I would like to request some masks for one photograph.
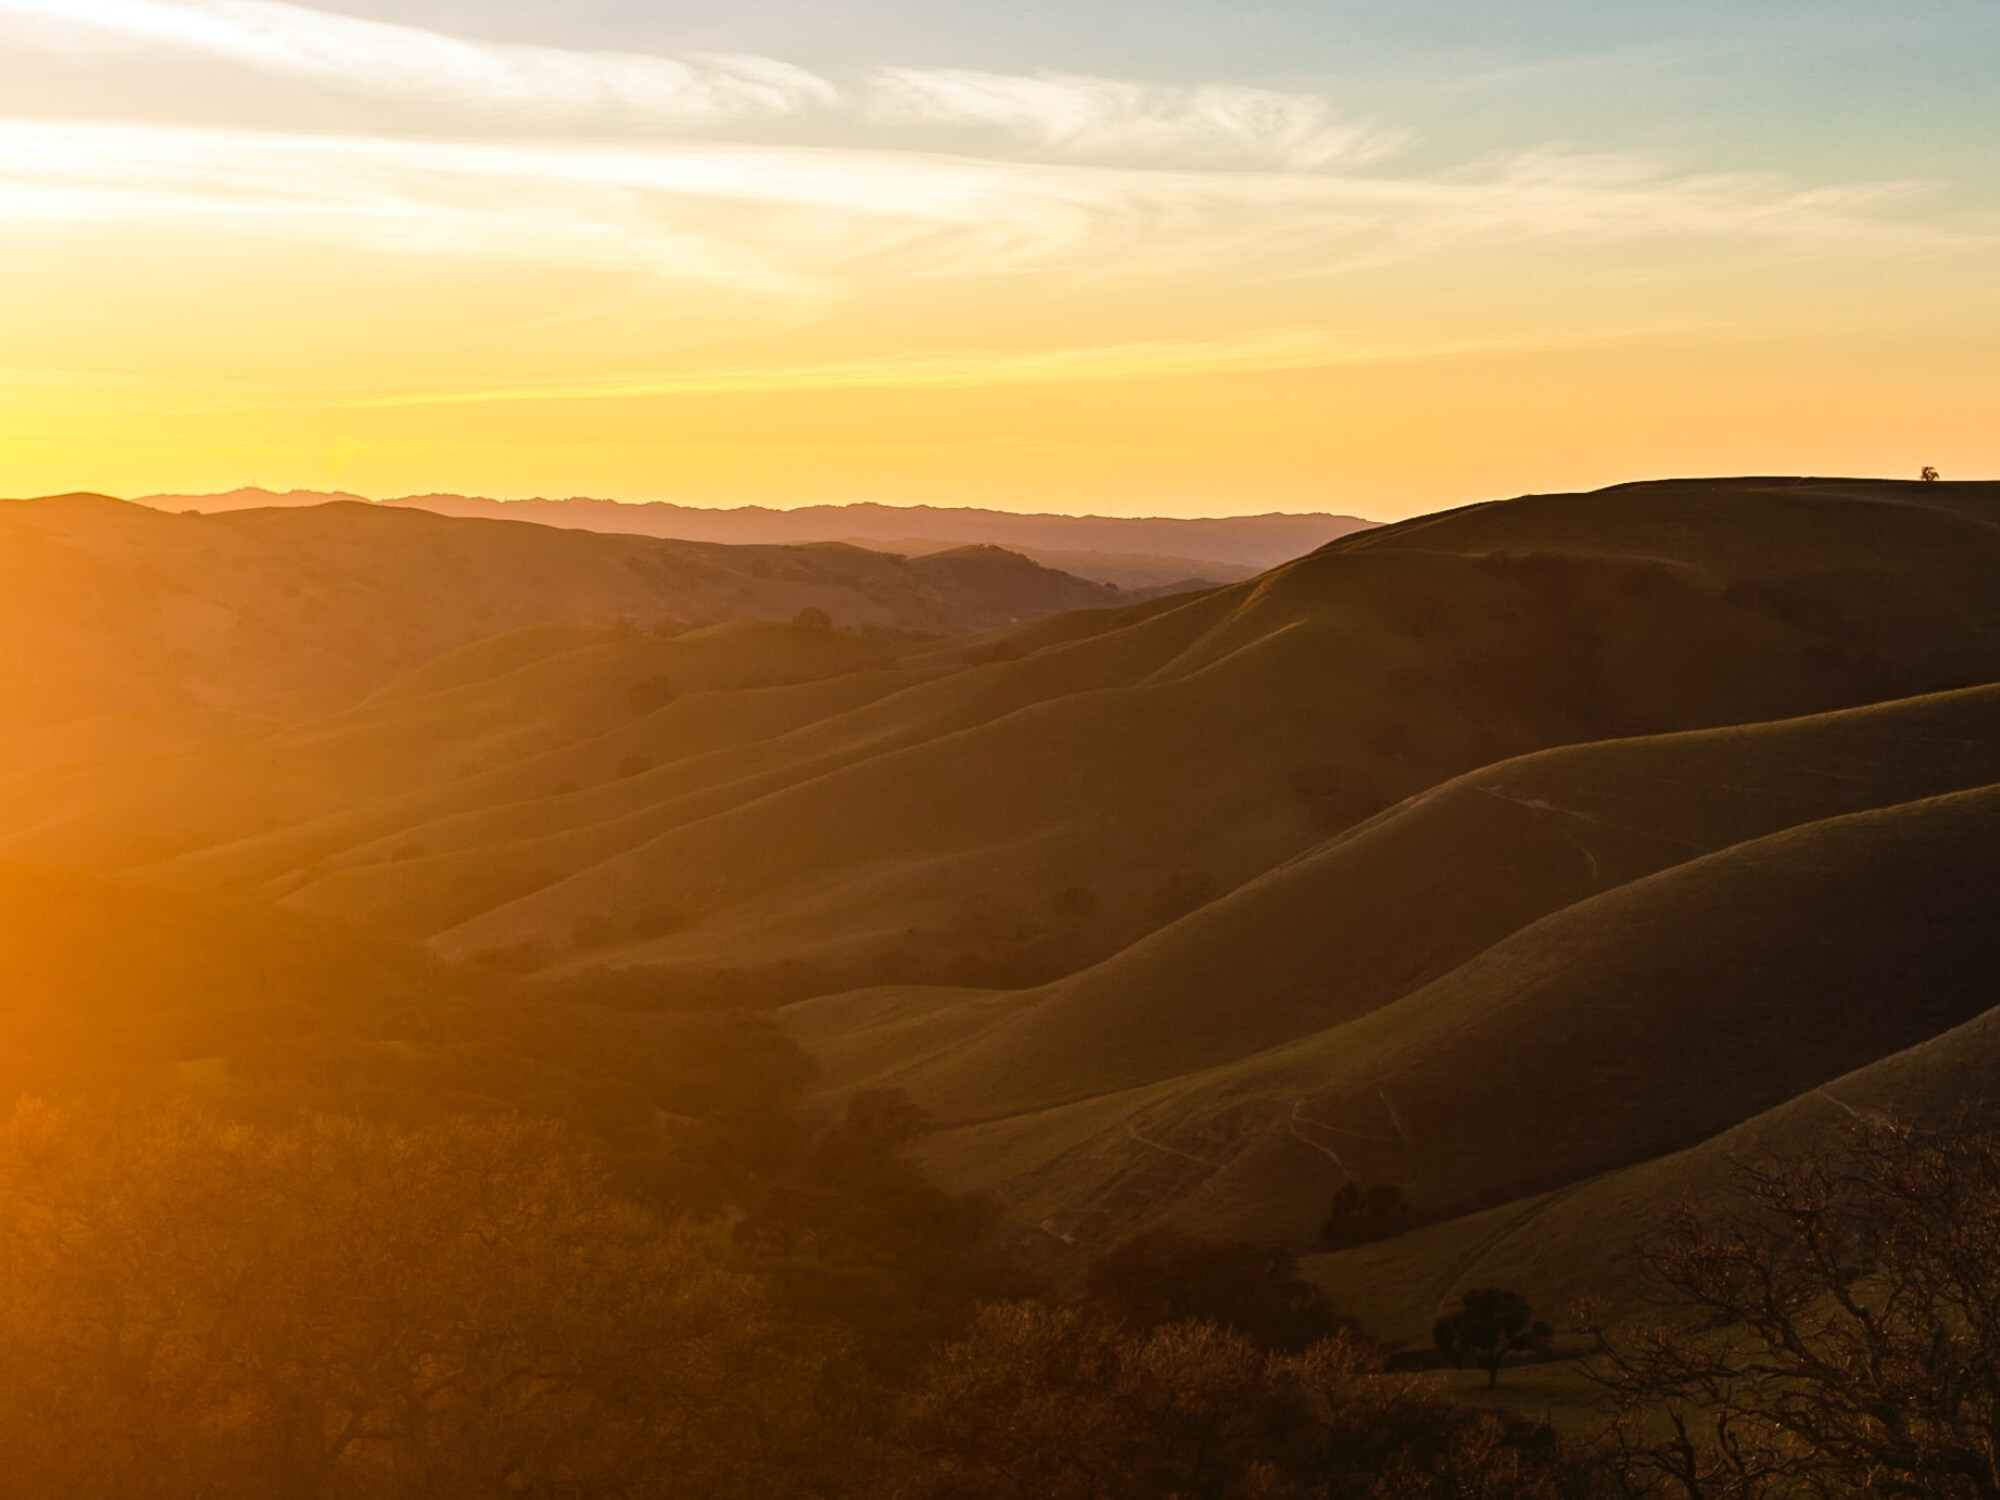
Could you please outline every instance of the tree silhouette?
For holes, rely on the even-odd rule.
[[[1611,1437],[1624,1495],[1698,1500],[1757,1500],[1790,1495],[2000,1497],[2000,1369],[2000,1140],[1961,1121],[1936,1130],[1860,1124],[1831,1148],[1739,1169],[1734,1199],[1711,1213],[1678,1212],[1646,1254],[1650,1299],[1675,1314],[1670,1321],[1614,1335],[1599,1328],[1597,1374],[1622,1416]]]
[[[1925,482],[1937,482],[1940,478],[1939,472],[1934,466],[1925,465],[1921,472],[1920,479]]]
[[[1544,1348],[1554,1332],[1547,1323],[1532,1321],[1532,1308],[1519,1294],[1499,1288],[1480,1288],[1463,1295],[1460,1308],[1439,1318],[1432,1327],[1434,1346],[1462,1369],[1469,1360],[1487,1371],[1489,1388],[1497,1384],[1498,1372],[1508,1354]]]

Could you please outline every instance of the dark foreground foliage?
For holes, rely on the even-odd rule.
[[[997,1249],[992,1210],[925,1185],[898,1153],[925,1124],[898,1095],[862,1094],[836,1124],[739,1160],[735,1207],[719,1218],[636,1195],[573,1128],[503,1112],[396,1123],[320,1114],[249,1124],[185,1102],[23,1104],[0,1127],[0,1455],[10,1494],[164,1500],[456,1500],[460,1497],[762,1500],[1833,1500],[1877,1494],[1955,1500],[2000,1496],[2000,1143],[1973,1130],[1859,1129],[1833,1153],[1746,1168],[1735,1208],[1675,1217],[1650,1255],[1662,1315],[1652,1328],[1596,1331],[1611,1422],[1598,1438],[1562,1440],[1538,1422],[1454,1403],[1437,1374],[1400,1373],[1302,1282],[1285,1252],[1151,1235],[1100,1262],[1082,1301],[1067,1306],[1031,1286]],[[1518,1299],[1491,1289],[1462,1299],[1453,1333],[1482,1362],[1541,1334]]]
[[[1278,1497],[1552,1495],[1564,1460],[1547,1433],[1521,1421],[1462,1411],[1410,1378],[1379,1375],[1373,1351],[1348,1334],[1279,1354],[1209,1320],[1135,1328],[1099,1313],[1029,1301],[986,1304],[902,1379],[877,1375],[844,1319],[806,1320],[786,1304],[782,1281],[725,1266],[709,1238],[613,1192],[603,1170],[554,1126],[515,1119],[449,1120],[407,1130],[319,1116],[278,1130],[229,1123],[190,1108],[28,1107],[0,1129],[0,1447],[15,1492],[50,1497],[581,1497],[1077,1497]]]
[[[1925,1131],[1882,1122],[1859,1125],[1830,1151],[1740,1168],[1736,1206],[1720,1214],[1676,1214],[1648,1255],[1648,1267],[1664,1316],[1652,1327],[1619,1335],[1598,1329],[1602,1376],[1619,1416],[1606,1454],[1622,1495],[1677,1500],[1776,1500],[1780,1497],[1900,1496],[1979,1500],[2000,1496],[2000,1141],[1964,1120]]]
[[[1206,1321],[1135,1330],[1080,1309],[1022,1303],[985,1308],[966,1335],[943,1350],[907,1403],[900,1435],[917,1464],[913,1495],[971,1500],[1166,1500],[1176,1496],[1221,1500],[1387,1500],[1391,1497],[1554,1496],[1574,1492],[1581,1478],[1547,1429],[1517,1418],[1455,1406],[1427,1382],[1383,1374],[1375,1351],[1348,1334],[1322,1340],[1297,1353],[1267,1352],[1246,1336]]]
[[[1207,1241],[1157,1230],[1137,1237],[1090,1265],[1085,1294],[1091,1306],[1131,1326],[1148,1329],[1179,1322],[1209,1321],[1243,1334],[1262,1347],[1295,1351],[1337,1333],[1356,1331],[1350,1321],[1340,1318],[1322,1291],[1299,1277],[1297,1256],[1280,1246]]]
[[[777,1496],[818,1493],[829,1440],[853,1431],[850,1387],[830,1376],[838,1358],[773,1323],[754,1279],[722,1269],[683,1231],[608,1191],[602,1171],[547,1124],[456,1120],[408,1132],[326,1118],[274,1132],[227,1124],[190,1111],[61,1111],[25,1106],[0,1135],[0,1370],[0,1441],[15,1492],[52,1497],[594,1495]]]

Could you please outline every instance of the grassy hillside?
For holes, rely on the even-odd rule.
[[[9,644],[0,679],[10,710],[0,730],[0,771],[141,743],[183,744],[229,728],[251,733],[324,714],[450,650],[533,624],[634,622],[643,628],[740,619],[788,619],[810,606],[842,624],[905,632],[958,633],[1121,600],[1118,589],[1071,577],[994,548],[968,547],[911,560],[842,545],[743,548],[546,528],[511,521],[449,520],[426,512],[350,503],[210,515],[174,514],[91,495],[0,502],[0,625]]]
[[[505,852],[564,876],[441,937],[454,954],[538,944],[549,960],[724,966],[742,951],[782,951],[852,979],[1031,978],[1104,954],[1383,807],[1465,770],[1542,746],[1657,729],[1758,720],[1987,679],[2000,629],[1981,584],[2000,557],[1991,542],[1955,582],[1903,599],[1899,622],[1848,625],[1767,607],[1762,592],[1817,573],[1817,555],[1794,560],[1755,534],[1733,578],[1709,562],[1679,568],[1609,554],[1597,538],[1577,553],[1396,549],[1393,529],[1334,547],[1261,579],[1036,652],[1011,674],[955,673],[864,711],[870,754],[855,763],[817,753],[845,724],[817,725],[784,749],[790,764],[749,784],[737,806],[706,801],[626,847],[594,842],[583,870],[542,847]],[[634,894],[664,892],[691,920],[652,943],[569,957],[578,922],[627,923]],[[1959,521],[1881,504],[1872,545],[1854,544],[1855,566],[1889,573],[1902,567],[1893,539],[1902,529],[1956,534]],[[1547,528],[1538,518],[1522,539],[1539,548]],[[1437,526],[1411,536],[1438,543]]]
[[[1404,1181],[1433,1213],[1566,1181],[1698,1140],[1753,1112],[1979,1013],[1992,1001],[1999,940],[1978,914],[1989,907],[2000,869],[1994,836],[2000,793],[1983,790],[1807,826],[1706,857],[1545,919],[1438,982],[1359,1022],[1337,1042],[1325,1037],[1254,1070],[1274,1079],[1311,1078],[1310,1114],[1377,1134],[1346,1155],[1362,1177]],[[1343,1054],[1337,1069],[1315,1065],[1334,1046]]]
[[[923,1104],[973,1115],[992,1102],[993,1114],[933,1137],[924,1154],[948,1182],[999,1189],[1022,1216],[1089,1244],[1155,1224],[1308,1243],[1333,1189],[1350,1178],[1401,1185],[1421,1215],[1442,1219],[1687,1147],[1856,1068],[1983,1014],[2000,990],[2000,939],[1985,916],[2000,890],[2000,789],[1987,788],[1808,825],[1709,855],[1570,907],[1515,934],[1444,977],[1366,1016],[1238,1063],[1068,1105],[1010,1110],[989,1097],[967,1097],[965,1075],[900,1075]]]
[[[1481,507],[1351,537],[1256,580],[1189,598],[1081,614],[929,647],[755,636],[736,675],[704,675],[665,646],[524,639],[457,658],[452,682],[421,676],[355,710],[214,754],[111,764],[17,785],[0,822],[15,855],[109,868],[151,865],[176,882],[262,894],[434,940],[442,952],[544,968],[653,968],[670,978],[792,965],[773,993],[797,995],[875,981],[1033,984],[1102,960],[1387,807],[1468,771],[1553,745],[1793,716],[2000,677],[2000,623],[1988,585],[2000,566],[1990,496],[1960,487],[1747,484],[1655,487]],[[335,509],[213,518],[230,524],[349,524]],[[363,511],[369,525],[451,528],[471,524]],[[593,547],[633,541],[562,534]],[[540,667],[507,655],[543,649]]]
[[[1423,1342],[1431,1319],[1471,1287],[1496,1284],[1519,1288],[1539,1307],[1560,1318],[1585,1298],[1596,1301],[1608,1317],[1639,1310],[1640,1281],[1632,1252],[1655,1232],[1665,1211],[1685,1203],[1714,1206],[1726,1200],[1739,1166],[1767,1161],[1774,1155],[1806,1152],[1857,1120],[1890,1119],[1916,1125],[1945,1123],[1967,1107],[1991,1111],[1996,1068],[2000,1068],[2000,1010],[1994,1008],[1940,1035],[1819,1085],[1690,1148],[1363,1247],[1308,1258],[1305,1270],[1359,1316],[1394,1340]]]
[[[893,668],[907,647],[841,632],[763,622],[738,622],[673,636],[584,625],[546,626],[490,638],[394,680],[346,711],[273,732],[166,754],[25,773],[0,786],[14,853],[105,866],[156,863],[192,849],[232,851],[235,861],[255,865],[257,836],[326,820],[390,833],[460,811],[529,799],[555,813],[562,827],[578,821],[579,802],[550,803],[551,796],[586,795],[631,777],[640,759],[654,764],[730,748],[894,689],[903,679]],[[290,855],[274,867],[282,873],[302,861]]]
[[[802,1001],[783,1016],[822,1060],[826,1096],[905,1086],[943,1125],[923,1158],[951,1186],[996,1192],[1080,1255],[1154,1224],[1309,1244],[1327,1197],[1345,1179],[1394,1182],[1429,1226],[1410,1245],[1461,1246],[1451,1227],[1594,1180],[1613,1181],[1975,1019],[2000,991],[2000,486],[1748,480],[1526,497],[1349,536],[1240,584],[1108,609],[1062,610],[1074,582],[989,549],[860,562],[837,546],[712,560],[699,546],[354,507],[135,520],[109,501],[44,506],[47,537],[1,547],[27,597],[34,632],[93,642],[103,663],[51,671],[31,650],[15,666],[186,720],[175,743],[70,757],[0,778],[0,855],[224,898],[319,930],[364,930],[496,976],[540,976],[651,1004]],[[88,551],[101,601],[151,566],[167,581],[132,599],[208,599],[257,581],[257,615],[190,614],[171,662],[151,643],[126,658],[101,645],[153,617],[31,594]],[[663,634],[644,627],[667,599],[735,599],[707,617],[821,605],[841,622],[882,628],[725,623]],[[983,609],[1040,617],[945,641],[902,628],[947,600],[961,625]],[[91,722],[83,698],[31,700],[17,740]]]
[[[599,1144],[636,1190],[699,1204],[716,1189],[716,1153],[736,1148],[725,1133],[736,1113],[769,1109],[790,1097],[803,1077],[802,1059],[763,1029],[722,1018],[654,1016],[601,1005],[585,990],[547,997],[453,969],[420,950],[369,939],[324,919],[19,864],[0,864],[0,1097],[58,1099],[84,1093],[162,1102],[191,1094],[249,1120],[284,1121],[312,1109],[400,1122],[518,1109],[562,1119]]]
[[[792,1009],[789,1023],[844,1077],[914,1084],[956,1109],[1021,1111],[1144,1084],[1249,1055],[1360,1017],[1434,981],[1526,925],[1623,884],[1750,839],[1828,817],[2000,782],[2000,687],[1984,687],[1773,723],[1564,747],[1481,769],[1424,793],[1288,862],[1087,970],[1023,995],[951,992],[897,999],[875,991],[811,1002]]]
[[[1072,550],[1010,544],[1010,549],[1046,567],[1101,582],[1112,583],[1143,598],[1148,590],[1183,589],[1191,582],[1202,582],[1209,586],[1240,581],[1265,569],[1246,562],[1225,562],[1214,559],[1128,551]],[[843,535],[834,539],[911,556],[943,551],[960,544],[941,541],[931,537],[874,538]],[[1290,559],[1283,555],[1271,557],[1266,566]],[[1315,539],[1315,546],[1336,538],[1331,531],[1324,539]]]

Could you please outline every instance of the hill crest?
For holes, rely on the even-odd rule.
[[[1271,513],[1225,517],[1120,517],[1001,511],[973,507],[893,506],[870,502],[780,510],[756,506],[717,508],[584,497],[503,500],[435,493],[372,501],[349,493],[297,491],[281,494],[254,488],[213,495],[152,495],[136,501],[158,509],[212,513],[246,509],[297,508],[344,501],[475,518],[524,520],[563,528],[737,545],[777,545],[845,541],[877,550],[914,554],[970,544],[996,545],[1020,552],[1060,554],[1084,577],[1101,578],[1093,568],[1145,565],[1164,560],[1192,566],[1197,576],[1221,583],[1287,561],[1331,541],[1380,524],[1355,516],[1320,513]],[[1190,576],[1182,571],[1155,583]]]

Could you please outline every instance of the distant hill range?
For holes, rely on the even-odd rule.
[[[2000,1042],[2000,485],[1756,478],[1643,484],[1477,505],[1346,536],[1241,583],[1106,607],[1062,608],[1112,591],[999,554],[1000,598],[923,572],[967,554],[901,560],[834,544],[733,549],[339,504],[187,519],[88,497],[0,506],[0,638],[11,732],[44,713],[39,752],[0,769],[0,860],[86,873],[110,907],[132,886],[280,909],[287,920],[423,947],[440,968],[648,1012],[744,1003],[770,1009],[817,1057],[830,1107],[866,1087],[903,1088],[934,1119],[916,1154],[940,1185],[989,1193],[1066,1269],[1150,1227],[1327,1249],[1310,1269],[1373,1329],[1408,1340],[1471,1287],[1509,1285],[1557,1316],[1579,1292],[1617,1293],[1629,1249],[1664,1209],[1723,1180],[1733,1154],[1810,1141],[1855,1116],[1931,1117],[1993,1096]],[[1395,1185],[1414,1209],[1408,1233],[1335,1252],[1316,1235],[1344,1182]],[[970,635],[915,640],[886,627],[942,610],[967,623],[1039,578],[1041,613]],[[692,631],[618,625],[696,588],[737,615]],[[383,970],[423,1006],[431,970]],[[142,710],[179,716],[175,737],[145,730]],[[239,1066],[206,1040],[182,1055]]]
[[[670,633],[733,621],[786,621],[814,609],[831,624],[879,636],[938,637],[1033,620],[1060,611],[1114,607],[1192,584],[1132,588],[1076,577],[996,546],[960,545],[909,558],[841,543],[736,546],[436,515],[419,509],[341,501],[184,515],[92,494],[0,503],[0,775],[19,764],[84,755],[97,746],[173,745],[223,732],[255,732],[331,711],[447,652],[520,628],[566,624]]]
[[[1127,588],[1146,588],[1192,580],[1232,583],[1377,523],[1355,517],[1326,514],[1277,514],[1197,519],[1019,514],[983,509],[862,503],[777,510],[760,507],[717,509],[661,503],[625,503],[593,498],[498,500],[429,493],[378,502],[458,517],[519,520],[565,528],[736,545],[780,545],[836,541],[915,557],[969,544],[1005,547],[1052,568]],[[337,500],[370,503],[355,495],[295,491],[282,494],[249,488],[208,496],[162,495],[142,497],[139,503],[167,510],[213,513],[246,509],[311,506]]]

